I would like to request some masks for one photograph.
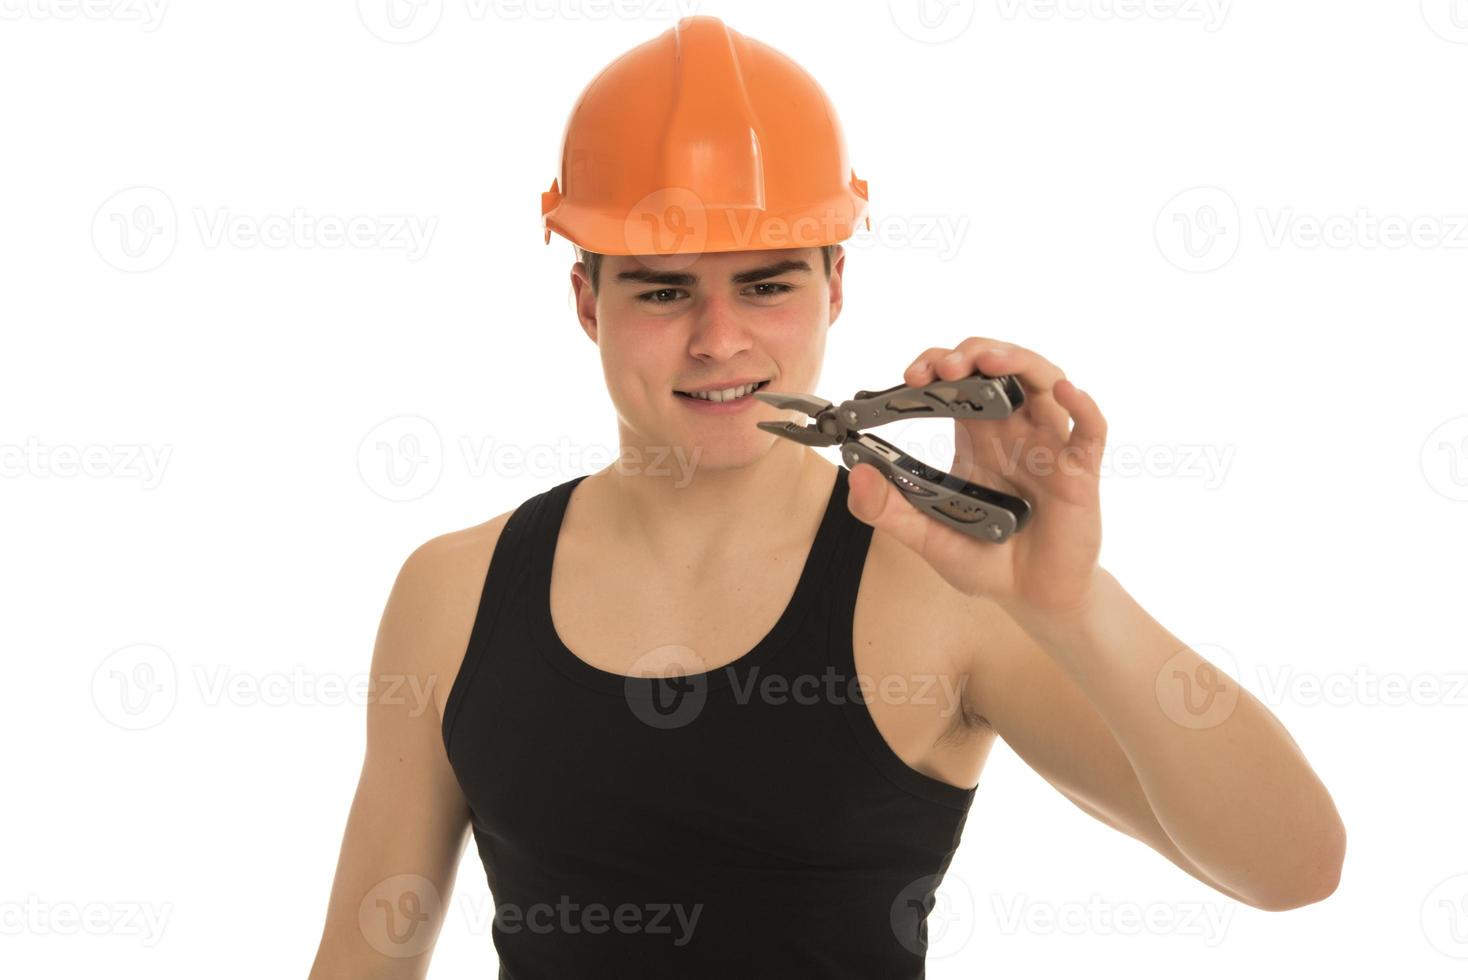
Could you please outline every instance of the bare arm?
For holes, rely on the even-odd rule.
[[[345,830],[320,944],[309,980],[414,980],[424,977],[451,895],[456,869],[469,827],[469,812],[446,756],[440,732],[440,712],[466,645],[494,541],[486,541],[481,527],[433,539],[413,553],[402,567],[383,613],[372,660],[372,690],[367,711],[366,755]]]
[[[1181,808],[1177,801],[1189,799],[1190,783],[1156,790],[1174,814],[1172,830],[1162,821],[1132,758],[1086,690],[1084,677],[1078,678],[996,604],[981,600],[976,601],[977,640],[967,691],[974,708],[1022,759],[1084,812],[1146,844],[1191,875],[1220,892],[1259,909],[1282,910],[1319,900],[1332,892],[1344,833],[1328,797],[1288,735],[1258,748],[1271,754],[1246,764],[1240,761],[1241,746],[1226,757],[1237,781],[1275,787],[1273,812],[1241,818],[1237,807],[1214,806],[1222,786]],[[1132,685],[1140,690],[1135,709],[1147,717],[1138,730],[1163,734],[1142,736],[1148,745],[1180,743],[1175,751],[1188,753],[1175,764],[1208,779],[1218,779],[1212,741],[1191,746],[1186,731],[1162,716],[1152,691],[1155,667]],[[1237,707],[1241,740],[1255,731],[1283,732],[1278,722],[1240,688]],[[1288,835],[1294,825],[1331,828],[1332,834],[1304,841]],[[1145,633],[1128,629],[1116,649],[1130,649]],[[1221,871],[1213,871],[1192,852],[1217,861]],[[1242,800],[1257,797],[1258,788],[1234,794]],[[1249,854],[1257,857],[1256,872],[1238,873],[1250,865]],[[1180,846],[1173,834],[1182,834],[1187,847]],[[1168,643],[1163,652],[1182,647]]]

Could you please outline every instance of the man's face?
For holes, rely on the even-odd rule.
[[[747,395],[719,402],[680,393],[743,387],[743,382],[766,382],[760,387],[778,391],[812,391],[823,359],[827,327],[839,316],[844,252],[837,256],[828,281],[818,247],[773,250],[711,253],[694,256],[606,256],[600,271],[598,296],[593,298],[582,262],[572,269],[581,325],[600,349],[608,389],[619,416],[622,444],[652,453],[679,448],[690,455],[697,449],[699,466],[735,467],[749,464],[765,453],[777,437],[755,427],[755,421],[790,419],[790,415]]]

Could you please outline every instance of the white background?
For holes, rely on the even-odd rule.
[[[1468,247],[1468,3],[1076,0],[706,4],[430,1],[394,30],[381,4],[0,0],[0,358],[0,601],[3,605],[5,799],[0,847],[0,969],[10,977],[304,976],[315,951],[365,736],[360,693],[382,604],[404,556],[428,537],[480,522],[612,458],[617,436],[596,353],[569,309],[570,245],[542,243],[538,195],[551,185],[567,111],[597,69],[689,12],[710,13],[799,60],[836,100],[857,175],[870,182],[873,228],[848,244],[845,310],[830,337],[822,394],[890,386],[919,351],[981,334],[1036,348],[1097,398],[1110,423],[1103,563],[1169,629],[1238,678],[1283,720],[1333,794],[1350,834],[1343,883],[1324,904],[1265,914],[1227,899],[1075,808],[1001,745],[988,766],[934,920],[929,975],[1276,976],[1286,973],[1460,976],[1468,958],[1468,846],[1464,845],[1462,559],[1468,540],[1468,394],[1462,383]],[[486,885],[469,847],[430,976],[493,976]],[[294,215],[315,223],[364,218],[362,242],[329,248],[299,232],[259,242]],[[942,432],[910,433],[940,467]],[[407,218],[424,233],[416,243],[392,229]]]

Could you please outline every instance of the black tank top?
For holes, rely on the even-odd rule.
[[[499,980],[736,980],[901,980],[924,977],[928,912],[957,845],[976,789],[960,789],[911,768],[886,744],[863,698],[879,689],[856,684],[851,624],[871,530],[847,511],[847,469],[838,466],[832,493],[792,597],[773,628],[743,657],[710,672],[670,678],[628,677],[596,668],[568,650],[554,628],[550,606],[551,569],[562,518],[580,476],[527,499],[508,518],[494,551],[468,647],[446,703],[442,731],[448,757],[471,810],[473,834],[496,906],[491,936],[501,964]]]

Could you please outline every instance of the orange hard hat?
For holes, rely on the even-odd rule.
[[[867,214],[867,183],[852,170],[834,105],[813,77],[783,53],[730,29],[715,16],[692,16],[614,60],[588,84],[571,111],[563,136],[559,178],[540,196],[546,244],[553,231],[589,251],[612,255],[694,253],[822,246],[847,240]]]

